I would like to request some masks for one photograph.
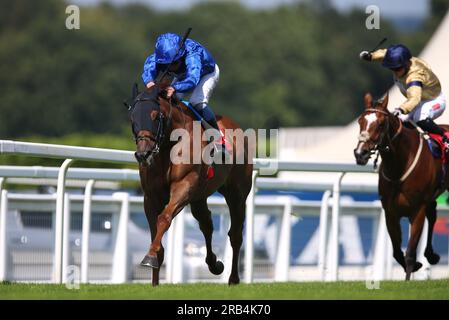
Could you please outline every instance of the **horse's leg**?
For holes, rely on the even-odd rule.
[[[231,273],[228,282],[229,285],[237,284],[240,282],[238,270],[238,265],[240,250],[242,244],[243,238],[243,230],[245,215],[245,197],[242,197],[238,190],[234,190],[229,192],[225,192],[224,195],[230,211],[231,224],[230,229],[228,233],[233,251],[232,266]]]
[[[410,236],[405,257],[406,265],[406,280],[410,280],[411,273],[416,271],[423,267],[421,263],[416,261],[416,251],[423,228],[426,211],[426,206],[422,206],[415,214],[415,215],[409,218],[411,225],[410,224],[411,229]]]
[[[404,254],[401,248],[402,237],[400,223],[400,219],[398,216],[390,214],[386,210],[386,223],[388,232],[392,243],[393,249],[393,256],[398,263],[403,267],[405,272],[406,266],[405,261]]]
[[[153,268],[159,268],[160,266],[158,261],[159,253],[162,247],[161,242],[163,236],[171,224],[172,219],[179,213],[188,202],[191,186],[192,184],[186,180],[172,183],[170,189],[170,199],[167,205],[159,215],[158,214],[156,225],[156,234],[153,240],[148,253],[144,260],[146,261],[147,265]]]
[[[163,206],[159,205],[159,206],[154,203],[154,198],[152,203],[148,196],[144,196],[144,207],[147,220],[148,221],[151,235],[151,240],[153,241],[156,235],[156,226],[158,213],[162,211]],[[159,283],[159,275],[160,267],[156,268],[152,268],[152,285],[156,287]],[[158,265],[161,266],[163,262],[164,258],[164,249],[162,245],[161,248],[157,255]],[[140,265],[146,266],[150,266],[146,255]]]
[[[207,206],[207,198],[199,201],[193,202],[190,204],[193,217],[199,222],[199,226],[204,236],[207,250],[207,255],[205,260],[211,273],[215,275],[218,275],[222,273],[224,269],[224,266],[222,262],[218,260],[212,249],[213,222],[211,217],[211,213]]]
[[[159,277],[160,267],[162,264],[164,260],[164,249],[162,245],[161,245],[160,249],[157,253],[157,263],[158,267],[154,267],[152,265],[150,260],[148,256],[145,256],[143,261],[142,261],[141,265],[148,266],[152,267],[152,285],[155,286],[159,284]],[[156,231],[157,215],[153,214],[149,217],[150,225],[151,236],[152,242],[153,242],[156,235]]]
[[[436,201],[434,201],[428,205],[426,209],[426,215],[428,222],[428,231],[427,242],[425,252],[424,254],[426,258],[431,265],[434,265],[438,263],[440,259],[440,256],[433,251],[432,242],[432,237],[433,233],[434,225],[436,221],[436,207],[437,205]]]

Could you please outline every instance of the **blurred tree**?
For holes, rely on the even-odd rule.
[[[270,128],[281,126],[341,125],[351,122],[361,109],[361,96],[368,90],[379,96],[392,84],[390,74],[377,66],[360,62],[357,53],[363,49],[369,49],[387,34],[390,42],[404,41],[416,52],[422,48],[431,33],[430,29],[411,34],[399,34],[384,20],[381,30],[365,30],[364,23],[366,16],[364,12],[354,11],[344,14],[338,13],[324,0],[321,7],[303,2],[271,10],[251,11],[234,2],[202,3],[185,12],[157,13],[141,5],[115,7],[107,4],[81,8],[81,30],[69,30],[65,29],[65,3],[58,0],[0,0],[0,138],[13,138],[36,135],[60,137],[75,133],[108,134],[122,135],[125,127],[129,131],[127,113],[120,101],[129,96],[131,85],[136,81],[142,86],[140,76],[145,58],[153,52],[155,37],[164,32],[183,33],[187,26],[193,26],[191,37],[208,47],[220,65],[221,79],[210,103],[215,112],[233,117],[245,127]],[[444,5],[443,1],[434,0],[432,4],[433,12]]]

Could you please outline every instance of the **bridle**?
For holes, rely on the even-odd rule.
[[[403,128],[402,120],[398,119],[399,123],[399,127],[391,139],[389,134],[389,127],[390,123],[388,120],[386,126],[379,139],[379,141],[371,151],[370,156],[377,151],[390,152],[393,148],[392,141],[399,136]],[[422,151],[423,141],[421,135],[419,135],[420,143],[414,159],[410,166],[400,178],[396,180],[388,178],[382,169],[381,173],[384,179],[390,182],[401,183],[409,176],[416,166]],[[358,141],[361,142],[366,142],[370,140],[369,135],[367,131],[363,131],[359,134]],[[381,110],[373,108],[369,108],[364,111],[377,112],[381,113],[387,116],[391,115],[386,111]],[[378,153],[375,160],[374,167],[377,168],[377,161],[380,153]],[[383,141],[386,135],[388,140],[386,145],[384,145]]]
[[[368,142],[370,140],[374,143],[374,147],[369,151],[371,152],[370,156],[377,151],[388,152],[393,148],[392,143],[399,135],[402,131],[403,127],[402,121],[398,119],[399,123],[399,128],[391,138],[389,134],[390,125],[390,121],[386,121],[386,125],[384,129],[381,134],[380,138],[378,139],[377,143],[371,140],[369,132],[365,130],[361,132],[358,137],[358,141],[364,143]],[[369,108],[364,111],[366,112],[378,112],[389,117],[390,113],[386,111],[378,109],[373,108]],[[384,143],[385,137],[387,137],[387,144]]]
[[[151,165],[154,158],[159,152],[164,142],[165,133],[171,122],[172,114],[172,108],[171,99],[167,102],[169,102],[169,113],[166,117],[163,112],[159,110],[156,120],[158,121],[158,125],[156,133],[155,138],[147,136],[136,136],[134,140],[137,145],[141,141],[154,142],[153,147],[146,152],[144,156],[144,159],[148,165]],[[133,109],[138,102],[153,100],[150,98],[137,98],[131,107]]]

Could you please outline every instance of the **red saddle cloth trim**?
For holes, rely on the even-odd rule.
[[[219,142],[225,146],[226,150],[230,153],[232,153],[233,149],[232,150],[232,145],[229,143],[228,142],[225,137],[225,132],[223,127],[218,127],[220,128],[221,138],[220,136]],[[213,166],[209,166],[206,174],[208,180],[211,180],[214,176],[215,175],[214,168]]]
[[[209,166],[207,170],[207,179],[209,180],[213,178],[214,176],[214,168],[211,166]]]
[[[449,160],[446,153],[447,151],[447,147],[446,149],[445,145],[442,140],[442,136],[441,136],[437,134],[429,133],[429,136],[438,143],[439,146],[441,151],[442,151],[442,155],[441,159],[442,159],[444,163],[448,163]],[[445,134],[449,139],[449,132],[446,132]]]

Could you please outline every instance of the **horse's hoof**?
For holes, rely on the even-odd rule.
[[[224,270],[224,265],[221,261],[217,260],[213,266],[208,265],[209,270],[212,274],[216,275],[220,275]]]
[[[240,281],[239,277],[233,277],[232,274],[229,278],[228,283],[229,286],[233,285],[237,285],[241,282]]]
[[[140,264],[142,266],[144,266],[154,268],[159,268],[159,265],[158,260],[156,256],[150,256],[146,255]]]
[[[425,256],[428,262],[432,265],[433,265],[437,264],[440,260],[440,256],[438,254],[431,252],[433,253],[427,254],[425,254]]]

